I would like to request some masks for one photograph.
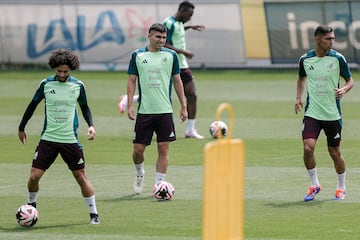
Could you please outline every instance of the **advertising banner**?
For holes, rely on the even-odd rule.
[[[49,53],[58,48],[69,48],[76,51],[81,59],[82,67],[86,66],[102,70],[108,70],[123,69],[127,67],[131,52],[135,49],[145,46],[148,42],[147,33],[149,26],[156,22],[162,23],[165,18],[175,14],[178,4],[143,4],[115,5],[111,4],[81,5],[18,5],[1,5],[0,12],[0,63],[47,63]],[[201,32],[190,30],[186,31],[188,49],[194,53],[194,58],[189,61],[191,66],[210,67],[214,66],[221,67],[241,65],[245,60],[245,54],[240,13],[240,3],[227,3],[223,4],[202,4],[196,5],[194,16],[189,24],[203,24],[207,28]],[[226,17],[220,13],[226,13]]]
[[[349,63],[358,63],[360,59],[360,2],[344,1],[314,2],[310,1],[302,2],[268,2],[264,3],[265,9],[272,63],[296,63],[301,55],[311,48],[315,48],[314,35],[314,31],[317,26],[321,24],[330,26],[334,29],[335,37],[334,49],[338,50],[345,55]]]

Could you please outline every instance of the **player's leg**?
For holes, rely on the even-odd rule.
[[[32,167],[30,173],[27,186],[28,186],[28,204],[34,206],[36,209],[37,203],[36,204],[39,188],[39,182],[41,178],[45,172],[52,164],[55,160],[59,152],[55,149],[54,143],[41,140],[37,146],[35,152],[32,163]]]
[[[137,194],[141,193],[143,188],[144,178],[145,173],[144,166],[144,161],[145,159],[144,154],[146,146],[150,145],[153,136],[154,122],[157,122],[153,115],[149,115],[137,114],[134,130],[135,137],[133,141],[133,152],[132,157],[136,172],[135,180],[133,185],[134,191]]]
[[[157,147],[158,152],[158,156],[156,164],[156,171],[155,180],[155,184],[160,181],[164,181],[165,179],[168,166],[169,156],[169,142],[158,142]]]
[[[328,149],[329,154],[334,162],[334,166],[337,176],[337,185],[335,194],[334,199],[336,200],[340,200],[345,198],[346,194],[345,180],[346,174],[346,166],[345,161],[342,155],[340,150],[341,134],[342,127],[340,121],[335,121],[331,122],[327,122],[324,128],[324,131],[327,137]]]
[[[75,179],[79,185],[81,190],[82,195],[84,198],[84,200],[88,207],[90,215],[90,224],[98,224],[100,223],[99,218],[98,211],[97,213],[95,194],[94,189],[90,181],[89,180],[86,175],[85,168],[84,168],[76,170],[72,170],[72,173]]]
[[[302,133],[303,141],[303,158],[304,164],[306,168],[310,179],[311,185],[307,193],[304,198],[304,201],[310,201],[314,200],[315,196],[321,191],[321,185],[319,182],[317,172],[315,155],[314,154],[316,143],[321,130],[321,127],[318,121],[312,118],[304,117],[303,124],[303,129]]]
[[[176,140],[175,126],[172,114],[164,114],[157,117],[157,124],[155,130],[157,137],[157,146],[158,156],[157,160],[156,165],[155,184],[160,181],[164,181],[166,176],[168,166],[169,156],[169,143]]]
[[[184,91],[185,97],[186,95],[187,105],[188,117],[186,130],[185,133],[185,137],[190,138],[194,138],[201,139],[205,138],[199,134],[198,133],[195,127],[196,116],[197,112],[197,96],[195,83],[192,74],[191,70],[189,68],[187,69],[182,69],[181,72],[181,78],[183,83]]]
[[[27,186],[28,186],[28,204],[34,206],[36,209],[36,204],[39,188],[39,181],[43,175],[45,171],[44,170],[33,167],[32,166]]]
[[[345,198],[346,194],[345,180],[346,176],[346,166],[345,161],[341,154],[340,150],[340,146],[336,147],[334,147],[328,146],[328,150],[331,157],[334,163],[335,170],[337,175],[337,185],[335,194],[334,199],[337,200],[341,200]]]
[[[194,119],[196,118],[197,106],[197,102],[196,87],[194,81],[190,81],[183,86],[184,87],[184,91],[187,101],[188,118],[190,119]]]
[[[133,155],[132,155],[136,173],[135,179],[133,187],[135,193],[137,194],[141,193],[143,189],[144,177],[145,173],[144,164],[145,157],[144,159],[144,152],[146,148],[146,144],[134,143],[133,148]]]
[[[99,217],[96,206],[95,194],[94,189],[91,183],[87,177],[85,169],[85,160],[82,148],[80,144],[75,143],[73,144],[58,144],[59,151],[61,156],[68,166],[72,173],[76,181],[79,185],[81,190],[82,195],[87,206],[90,214],[90,224],[100,224]]]

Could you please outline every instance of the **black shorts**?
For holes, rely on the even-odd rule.
[[[74,144],[52,142],[43,140],[40,141],[36,149],[32,164],[32,167],[44,170],[47,170],[53,163],[56,159],[59,153],[70,170],[77,170],[85,168],[85,162],[81,145],[78,143],[72,143]]]
[[[313,118],[304,116],[303,123],[302,138],[305,139],[311,138],[314,139],[318,139],[320,133],[323,128],[325,134],[327,137],[327,142],[328,146],[333,147],[337,147],[340,145],[341,139],[342,123],[341,119],[339,120],[331,121],[327,121],[317,120]]]
[[[184,86],[188,83],[192,81],[193,81],[193,77],[192,72],[190,68],[185,68],[187,69],[181,69],[180,76],[182,80],[182,82]]]
[[[148,145],[150,145],[152,140],[153,134],[155,132],[157,136],[157,142],[170,142],[176,140],[175,127],[174,128],[173,113],[167,113],[165,114],[138,114],[136,120],[134,132],[134,136],[133,143],[138,143]]]

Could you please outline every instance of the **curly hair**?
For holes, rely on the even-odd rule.
[[[71,70],[74,70],[78,68],[80,64],[78,57],[74,54],[74,52],[69,49],[63,50],[65,49],[59,49],[51,53],[48,64],[52,69],[56,68],[61,65],[68,65]]]

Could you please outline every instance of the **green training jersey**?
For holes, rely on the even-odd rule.
[[[308,116],[318,120],[330,121],[342,119],[341,118],[340,100],[335,97],[335,88],[339,88],[340,84],[340,76],[345,79],[351,78],[351,73],[345,58],[342,54],[334,50],[330,50],[325,57],[316,57],[315,50],[311,50],[299,58],[299,77],[307,77],[307,95],[305,109],[305,116]]]
[[[138,77],[138,86],[139,98],[138,113],[145,114],[151,114],[172,113],[171,95],[172,89],[172,76],[180,73],[177,55],[175,51],[163,47],[159,52],[150,52],[146,46],[133,52],[131,58],[129,65],[128,72],[129,75],[134,75]]]
[[[167,29],[167,37],[166,41],[170,44],[176,48],[184,50],[186,50],[185,34],[185,30],[183,22],[177,21],[172,15],[164,20],[163,24]],[[180,69],[184,69],[189,67],[185,55],[181,54],[178,54]]]
[[[77,104],[87,104],[84,86],[82,82],[70,76],[66,82],[60,82],[56,80],[54,76],[42,80],[33,98],[33,101],[38,103],[43,99],[45,99],[45,117],[44,126],[40,139],[54,142],[67,143],[78,143],[77,134],[78,125]]]

